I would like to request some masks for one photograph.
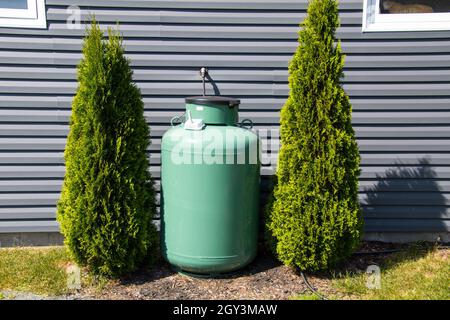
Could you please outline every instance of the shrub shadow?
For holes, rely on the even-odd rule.
[[[443,220],[447,214],[447,202],[438,183],[437,174],[432,168],[429,157],[419,158],[417,164],[406,164],[398,161],[382,175],[376,175],[376,182],[373,186],[365,188],[366,197],[362,202],[365,219],[375,218],[388,220],[393,219],[405,220],[405,224],[409,223],[405,219],[430,219]],[[369,265],[377,265],[387,270],[400,263],[417,260],[428,254],[437,245],[429,242],[401,243],[372,242],[362,242],[360,248],[351,257],[337,265],[332,272],[320,272],[317,276],[330,277],[331,273],[335,276],[365,272]],[[374,253],[378,251],[385,251],[385,253]],[[424,228],[417,225],[417,230]],[[416,228],[411,224],[410,229]]]
[[[376,175],[377,181],[375,185],[364,189],[367,196],[363,203],[365,218],[378,218],[387,219],[391,218],[402,219],[422,219],[426,218],[437,219],[443,218],[447,212],[447,201],[442,192],[437,182],[437,174],[430,165],[430,160],[427,158],[420,158],[414,168],[408,167],[400,162],[396,162],[394,167],[389,169],[382,175]],[[387,211],[386,206],[397,209],[396,211],[391,210]],[[404,209],[403,213],[400,213],[400,209]]]

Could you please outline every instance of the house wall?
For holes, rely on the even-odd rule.
[[[198,69],[206,65],[221,94],[242,98],[241,117],[253,119],[257,128],[277,128],[279,119],[279,111],[288,95],[287,76],[288,62],[296,47],[298,24],[305,17],[307,0],[212,0],[208,1],[170,0],[163,1],[111,0],[46,0],[48,29],[22,29],[0,28],[0,234],[33,234],[58,232],[55,209],[64,173],[63,151],[65,146],[72,97],[77,84],[75,67],[80,58],[81,38],[85,30],[67,29],[68,5],[80,5],[83,20],[93,12],[102,25],[113,25],[118,20],[125,39],[126,50],[134,68],[134,77],[141,89],[145,103],[145,114],[152,128],[151,169],[154,178],[159,179],[161,137],[173,115],[181,114],[184,107],[183,97],[201,93]],[[342,25],[337,34],[347,55],[344,84],[353,105],[353,124],[358,138],[362,159],[360,185],[360,196],[364,211],[368,238],[386,240],[391,234],[401,238],[448,237],[450,226],[450,32],[361,33],[363,0],[344,0],[340,6]],[[274,172],[265,166],[263,173],[266,178]],[[213,89],[208,84],[208,94]]]

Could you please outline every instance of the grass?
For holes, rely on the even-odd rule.
[[[46,296],[57,296],[67,294],[73,292],[74,288],[74,283],[70,281],[69,266],[76,266],[71,260],[65,247],[32,247],[0,248],[0,299],[8,299],[10,294],[6,294],[2,291],[23,292]],[[80,273],[80,281],[81,287],[91,289],[96,292],[101,292],[101,290],[111,283],[110,279],[89,274],[86,270],[82,269]]]
[[[320,300],[320,298],[315,294],[301,294],[290,298],[290,300]]]
[[[64,247],[53,247],[51,248],[7,248],[0,249],[0,290],[9,290],[29,292],[44,295],[60,295],[67,292],[67,276],[64,266],[71,262]],[[5,299],[4,295],[0,293],[0,299]]]
[[[392,255],[380,263],[381,279],[379,289],[369,289],[367,286],[368,275],[365,273],[342,273],[334,277],[331,282],[337,293],[336,297],[347,299],[382,300],[402,300],[406,299],[417,300],[446,300],[450,299],[450,264],[449,260],[450,256],[450,249],[440,250],[434,248],[413,246],[407,250]]]

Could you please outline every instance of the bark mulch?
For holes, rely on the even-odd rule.
[[[262,251],[252,263],[243,269],[214,279],[194,278],[179,274],[171,270],[169,265],[162,262],[150,271],[136,273],[132,277],[123,279],[114,284],[108,286],[100,292],[93,290],[84,291],[77,294],[78,298],[113,299],[202,299],[209,300],[228,299],[258,299],[263,300],[267,299],[274,300],[287,299],[292,296],[305,292],[307,289],[298,273],[291,268],[282,265],[266,253]]]
[[[301,294],[311,294],[298,271],[280,264],[273,256],[261,249],[256,259],[244,269],[225,275],[220,278],[208,279],[194,278],[179,274],[173,271],[167,263],[161,262],[151,270],[138,272],[128,277],[109,284],[100,291],[93,289],[84,289],[70,298],[79,299],[178,299],[196,300],[200,299],[211,300],[255,299],[262,300],[283,300]],[[368,253],[354,255],[337,267],[333,272],[364,272],[367,267],[372,264],[379,264],[392,253],[380,254],[369,254],[376,251],[405,249],[407,245],[370,242],[363,243],[357,251]],[[308,280],[315,289],[326,296],[331,296],[336,293],[331,283],[332,276],[329,272],[325,273],[308,274]]]

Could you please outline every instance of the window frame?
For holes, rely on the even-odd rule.
[[[46,15],[45,4],[45,0],[27,0],[27,9],[22,9],[0,8],[0,28],[47,28]]]
[[[450,30],[450,13],[419,13],[397,14],[380,14],[380,0],[364,0],[363,17],[362,32],[383,32],[406,31],[441,31]]]

